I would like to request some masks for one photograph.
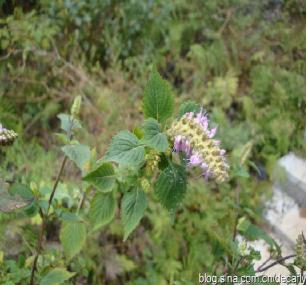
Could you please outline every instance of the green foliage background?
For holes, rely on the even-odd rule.
[[[157,204],[149,203],[145,218],[127,242],[122,243],[122,234],[118,221],[93,235],[83,251],[72,260],[71,270],[78,273],[72,278],[74,284],[178,284],[195,284],[199,272],[222,272],[225,253],[231,251],[232,230],[237,215],[234,203],[235,189],[240,184],[241,196],[240,214],[261,226],[261,213],[264,201],[269,194],[275,161],[290,150],[303,155],[305,147],[305,2],[298,0],[272,0],[256,1],[244,0],[198,1],[176,0],[170,1],[62,0],[0,1],[0,122],[19,133],[20,137],[13,147],[0,152],[1,174],[12,181],[31,184],[31,188],[49,189],[61,154],[56,146],[61,138],[53,134],[59,131],[57,114],[68,109],[75,95],[83,95],[82,116],[85,127],[80,136],[81,141],[97,148],[98,158],[103,155],[112,136],[121,129],[131,129],[143,118],[141,101],[152,64],[156,64],[162,76],[172,84],[176,109],[181,102],[192,99],[202,104],[219,127],[219,135],[234,167],[247,145],[251,145],[250,162],[244,169],[238,169],[242,176],[237,183],[224,184],[220,189],[195,179],[187,191],[183,207],[172,217]],[[27,276],[26,265],[31,262],[26,259],[35,243],[36,236],[30,226],[37,223],[37,215],[29,210],[28,214],[0,215],[0,281],[4,272],[10,272],[4,284],[18,284]],[[60,203],[73,204],[80,191],[75,181],[81,175],[71,164],[65,174],[66,184],[60,184]],[[58,243],[59,224],[51,224],[48,233],[48,254],[50,264],[65,265],[55,248]],[[246,172],[252,173],[249,179],[243,178]],[[1,255],[12,262],[3,262]]]

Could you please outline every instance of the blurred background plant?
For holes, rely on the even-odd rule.
[[[82,95],[84,106],[81,116],[85,126],[79,135],[80,140],[95,147],[99,156],[103,154],[110,139],[119,129],[130,129],[142,119],[141,100],[152,62],[156,63],[160,72],[174,87],[177,106],[187,98],[200,102],[219,126],[219,132],[232,164],[240,177],[218,189],[215,185],[195,181],[189,190],[179,214],[172,217],[158,205],[149,203],[149,211],[141,225],[127,242],[123,243],[119,226],[116,222],[94,235],[86,250],[74,259],[70,269],[77,273],[72,284],[194,284],[199,272],[218,273],[223,272],[225,257],[232,249],[232,231],[238,215],[260,226],[264,200],[270,195],[270,185],[276,160],[290,150],[300,154],[305,153],[305,0],[272,0],[256,1],[240,0],[198,1],[176,0],[171,1],[59,0],[34,0],[30,1],[0,0],[0,123],[19,133],[19,138],[12,148],[0,149],[1,175],[11,182],[26,183],[40,189],[51,186],[52,175],[58,166],[59,153],[55,147],[60,137],[52,134],[60,129],[56,114],[68,109],[76,95]],[[29,225],[39,223],[36,212],[26,211],[8,215],[0,214],[0,282],[5,274],[5,284],[23,284],[30,261],[25,258],[33,249],[36,237]],[[63,201],[74,203],[73,197],[78,189],[75,178],[81,174],[69,166],[64,179],[70,183],[60,185]],[[63,263],[58,251],[58,224],[50,224],[48,237],[50,264]],[[236,205],[236,190],[240,188],[240,202]]]

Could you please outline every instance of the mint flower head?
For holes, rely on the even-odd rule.
[[[5,128],[0,124],[0,146],[6,146],[12,144],[17,137],[19,135],[12,130],[9,130]]]
[[[173,150],[178,153],[181,152],[185,154],[188,163],[188,167],[192,168],[195,167],[200,167],[203,176],[207,179],[212,178],[219,183],[224,182],[228,177],[228,166],[225,155],[226,151],[220,148],[220,141],[213,139],[218,128],[209,128],[209,121],[207,115],[201,110],[197,113],[191,112],[185,113],[177,122],[176,120],[168,131],[169,136],[174,140]]]

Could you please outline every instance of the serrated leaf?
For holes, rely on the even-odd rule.
[[[187,184],[185,168],[177,164],[172,163],[166,168],[163,171],[159,176],[155,184],[155,193],[163,206],[170,210],[174,209],[183,198],[186,191],[186,184]]]
[[[167,136],[163,133],[159,124],[155,119],[150,118],[146,120],[145,120],[143,125],[144,133],[144,137],[142,140],[143,143],[155,149],[160,152],[165,152],[169,145],[168,143]]]
[[[195,112],[195,113],[199,112],[201,108],[200,105],[195,102],[190,100],[191,101],[187,101],[181,104],[179,109],[178,116],[179,118],[183,116],[186,113],[191,112]]]
[[[41,280],[40,283],[40,285],[59,285],[63,284],[66,280],[70,279],[71,277],[75,275],[76,274],[72,272],[68,272],[65,268],[55,268],[47,273]]]
[[[80,170],[82,170],[86,162],[87,162],[90,160],[91,154],[89,147],[85,145],[79,144],[76,144],[72,145],[67,145],[63,147],[62,146],[62,150],[66,155],[71,160],[76,163],[76,164]]]
[[[121,165],[139,165],[144,161],[145,151],[145,147],[141,144],[139,140],[135,135],[128,131],[121,131],[115,136],[113,138],[105,156],[104,155],[103,160],[116,162]]]
[[[101,227],[109,223],[114,218],[116,207],[116,201],[112,192],[108,192],[110,193],[96,193],[94,197],[91,202],[90,210],[89,214],[89,218],[94,230],[96,230]]]
[[[61,123],[61,129],[62,129],[68,133],[72,130],[77,129],[83,128],[82,127],[79,121],[71,116],[67,114],[59,114],[56,116],[60,119]]]
[[[102,191],[105,192],[111,191],[115,184],[116,180],[116,175],[112,164],[110,163],[104,163],[101,165],[93,171],[89,173],[84,177],[83,176],[83,180],[88,182]]]
[[[162,79],[162,78],[156,69],[154,69],[149,80],[145,89],[145,93],[143,103],[143,110],[146,118],[150,117],[155,119],[160,122],[164,122],[168,118],[172,116],[174,105],[174,100],[171,88],[168,82]]]
[[[80,252],[85,243],[86,239],[86,226],[84,223],[75,221],[64,221],[61,228],[60,235],[60,240],[62,245],[64,249],[64,251],[68,258],[70,259],[74,256]]]
[[[146,195],[143,190],[136,188],[130,192],[126,193],[125,194],[122,201],[121,210],[121,220],[124,230],[124,241],[126,240],[132,231],[136,228],[144,214],[145,210],[147,206],[147,202]]]

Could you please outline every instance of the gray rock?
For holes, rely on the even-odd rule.
[[[276,170],[276,180],[277,185],[280,189],[284,191],[291,197],[292,197],[299,206],[300,207],[305,207],[306,201],[306,189],[305,191],[306,183],[306,161],[292,153],[289,154],[281,158],[278,162],[278,166]]]

